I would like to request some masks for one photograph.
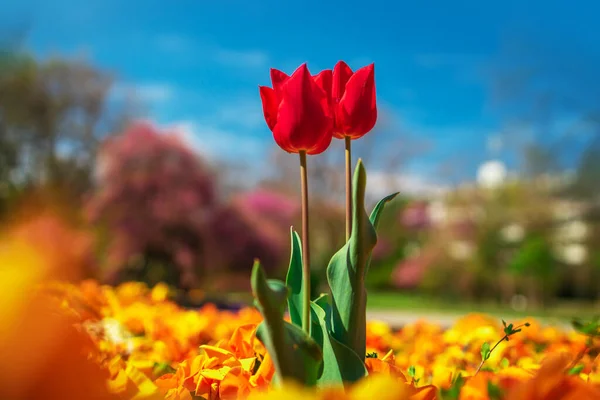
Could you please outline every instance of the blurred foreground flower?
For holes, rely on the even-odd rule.
[[[377,374],[362,381],[352,387],[349,391],[345,392],[343,388],[337,388],[333,387],[321,389],[316,391],[304,388],[291,382],[286,382],[281,388],[265,393],[252,393],[247,400],[272,400],[284,398],[294,400],[358,400],[367,399],[390,400],[435,400],[437,395],[436,387],[415,388],[414,386],[407,384],[405,380],[389,375],[381,374]]]
[[[77,278],[80,274],[81,258],[85,255],[79,252],[80,234],[67,228],[51,216],[42,216],[19,226],[15,229],[4,234],[0,246],[0,352],[2,359],[0,366],[0,398],[14,400],[39,398],[52,399],[111,399],[116,397],[108,391],[105,383],[109,376],[108,372],[94,362],[93,357],[97,354],[94,344],[86,333],[75,327],[73,318],[61,311],[60,300],[46,296],[37,290],[40,283],[58,277]]]

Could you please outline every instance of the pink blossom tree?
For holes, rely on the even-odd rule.
[[[194,285],[197,277],[195,270],[208,268],[203,256],[214,210],[217,206],[214,176],[204,162],[173,133],[162,132],[148,123],[137,123],[130,126],[124,133],[105,142],[98,157],[96,188],[87,205],[88,215],[93,223],[103,221],[109,233],[106,261],[109,278],[117,279],[124,270],[135,271],[134,277],[147,276],[155,267],[167,274],[158,278],[189,287]]]

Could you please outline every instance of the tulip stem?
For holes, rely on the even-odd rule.
[[[311,293],[310,265],[309,242],[309,230],[308,207],[308,181],[307,172],[306,151],[299,151],[300,161],[301,189],[301,202],[302,206],[301,210],[302,214],[302,248],[303,282],[304,294],[303,292],[302,328],[306,333],[310,334],[310,305]]]
[[[350,136],[345,136],[345,164],[346,186],[346,241],[348,241],[350,237],[352,229],[352,175],[351,170],[352,166],[351,153],[351,140]]]

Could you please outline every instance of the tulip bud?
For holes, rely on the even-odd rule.
[[[327,93],[322,87],[327,81],[327,74],[322,73],[313,78],[304,63],[289,78],[284,72],[272,69],[271,74],[273,88],[263,86],[259,88],[266,122],[270,129],[277,144],[284,150],[290,153],[298,153],[303,150],[308,154],[319,154],[326,150],[330,144],[332,139],[333,119],[331,114],[330,101]]]
[[[334,137],[342,139],[347,136],[353,139],[358,139],[373,129],[377,119],[376,95],[374,75],[374,63],[362,68],[353,73],[349,66],[344,61],[339,61],[334,68],[333,72],[331,94],[334,117]]]

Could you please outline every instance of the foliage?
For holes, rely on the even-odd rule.
[[[469,186],[461,187],[446,194],[443,199],[430,203],[431,227],[412,237],[421,240],[417,256],[399,261],[397,269],[392,276],[404,283],[409,275],[423,276],[414,286],[445,297],[465,297],[472,299],[500,300],[504,304],[509,304],[516,294],[526,296],[528,306],[543,306],[557,295],[576,287],[594,286],[583,278],[591,267],[585,258],[579,261],[581,266],[572,272],[564,250],[575,245],[590,248],[592,235],[587,234],[587,238],[569,238],[565,232],[575,224],[583,236],[590,228],[591,224],[581,212],[581,206],[556,197],[552,191],[539,183],[516,179],[492,190]],[[447,280],[452,278],[457,280],[457,285],[446,285]],[[567,219],[563,215],[572,215]]]
[[[510,267],[514,273],[524,275],[529,274],[544,279],[553,273],[552,268],[555,263],[549,243],[545,238],[538,236],[533,236],[526,239],[523,244],[517,252],[512,260]]]
[[[515,327],[513,323],[508,324],[503,320],[502,320],[504,336],[499,340],[496,343],[492,348],[488,342],[484,342],[481,347],[481,356],[482,360],[475,373],[476,374],[480,371],[484,363],[490,358],[491,354],[498,345],[504,341],[509,341],[509,338],[517,333],[521,332],[522,327],[529,327],[530,323],[526,322],[522,324]]]
[[[127,119],[130,112],[121,102],[108,102],[114,79],[109,73],[81,61],[57,58],[41,61],[28,54],[17,51],[0,51],[0,207],[9,208],[5,203],[27,189],[44,187],[60,194],[61,198],[73,207],[79,206],[82,195],[91,187],[94,162],[100,141]]]
[[[300,238],[295,232],[291,232],[291,255],[286,284],[278,281],[266,281],[259,263],[255,264],[253,271],[253,292],[266,323],[259,329],[259,337],[265,344],[275,362],[276,375],[279,380],[292,379],[307,385],[318,383],[322,385],[339,384],[356,381],[365,375],[366,339],[366,298],[365,277],[369,267],[372,250],[376,243],[375,228],[378,224],[381,213],[386,203],[394,198],[395,194],[385,198],[377,204],[369,218],[364,209],[364,202],[366,182],[366,172],[360,159],[354,172],[352,234],[348,242],[333,256],[328,267],[328,281],[331,288],[331,296],[322,296],[311,302],[311,332],[303,332],[300,328],[303,324],[304,288]],[[281,321],[286,299],[290,311],[292,324]],[[318,359],[312,349],[314,342],[320,351]],[[292,351],[286,345],[300,352],[297,357],[290,357]]]

